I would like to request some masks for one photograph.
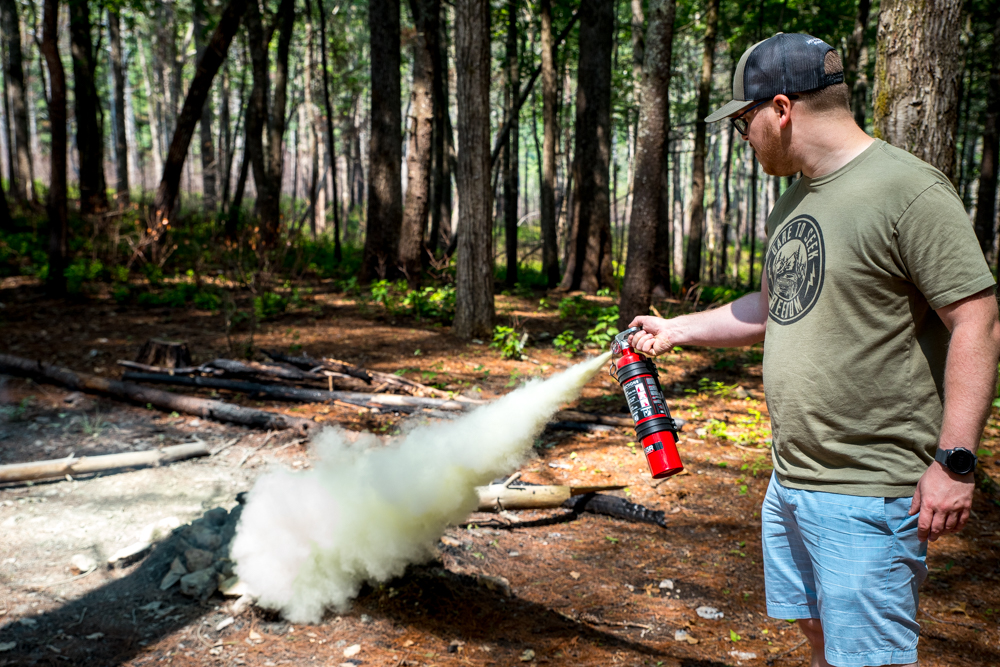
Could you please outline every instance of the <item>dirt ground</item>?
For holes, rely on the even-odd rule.
[[[765,616],[758,510],[770,475],[767,416],[761,383],[760,350],[684,350],[658,360],[671,412],[687,421],[679,447],[687,472],[663,481],[652,481],[629,428],[597,432],[545,431],[522,470],[525,480],[542,483],[624,484],[627,499],[666,513],[667,528],[586,514],[567,521],[562,510],[513,513],[529,525],[510,526],[506,518],[478,513],[442,537],[438,558],[378,587],[366,587],[349,611],[328,614],[318,626],[294,625],[257,608],[233,616],[232,601],[217,594],[203,603],[157,587],[170,563],[169,536],[137,563],[112,570],[103,566],[109,555],[149,534],[152,524],[191,521],[213,507],[232,508],[258,475],[277,466],[309,467],[308,444],[288,434],[266,434],[0,376],[0,464],[129,451],[202,440],[214,455],[163,466],[0,488],[0,665],[384,665],[390,667],[443,665],[808,665],[808,651],[796,626]],[[488,345],[458,341],[444,327],[389,316],[319,286],[310,302],[260,326],[256,346],[340,359],[487,399],[508,392],[526,377],[550,375],[575,362],[552,348],[551,337],[568,328],[586,329],[530,298],[498,297],[498,313],[532,335],[526,361],[505,361]],[[186,340],[197,362],[231,354],[221,315],[189,309],[142,309],[95,296],[69,305],[48,301],[32,283],[9,279],[0,286],[0,351],[103,375],[120,376],[116,359],[131,359],[150,336]],[[921,665],[1000,665],[1000,506],[978,492],[968,528],[930,545],[930,576],[921,591]],[[340,407],[252,401],[220,392],[226,400],[384,434],[393,433],[408,417]],[[573,408],[612,415],[626,410],[619,387],[602,373],[591,381]],[[74,554],[90,555],[102,566],[87,576],[75,577],[69,563]],[[1000,455],[1000,426],[993,414],[982,447]],[[1000,475],[1000,456],[980,458],[994,479]],[[712,606],[724,616],[707,621],[694,610]]]

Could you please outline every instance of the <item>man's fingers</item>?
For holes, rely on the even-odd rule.
[[[953,532],[958,530],[961,514],[955,511],[952,511],[946,514],[944,529],[944,532]]]
[[[963,509],[960,516],[956,530],[959,531],[963,529],[967,523],[970,516],[970,509]]]
[[[920,511],[921,495],[920,487],[919,482],[913,496],[908,514],[912,516],[916,514]]]
[[[934,541],[945,532],[945,526],[948,515],[948,512],[935,512],[930,527],[929,540]]]
[[[933,515],[933,510],[929,508],[921,508],[918,521],[918,539],[921,541],[927,541],[929,536]]]

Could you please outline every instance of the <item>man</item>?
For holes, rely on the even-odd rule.
[[[733,100],[705,120],[712,122],[729,117],[769,175],[803,174],[777,202],[767,221],[768,243],[760,290],[718,309],[671,319],[637,316],[631,324],[644,328],[631,339],[636,350],[655,356],[677,345],[742,346],[764,341],[763,381],[772,422],[774,471],[761,513],[768,615],[798,621],[813,650],[811,666],[864,667],[917,664],[917,589],[926,575],[926,542],[965,526],[972,503],[975,453],[995,388],[1000,337],[993,280],[961,202],[945,175],[909,154],[868,136],[853,122],[840,59],[829,44],[808,35],[778,34],[751,47],[740,59],[733,82]]]

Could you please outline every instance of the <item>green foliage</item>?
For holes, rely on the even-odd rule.
[[[553,342],[554,347],[570,357],[574,356],[581,348],[584,342],[576,338],[572,330],[566,330],[556,336]]]
[[[257,321],[260,322],[268,319],[272,319],[283,313],[286,309],[288,304],[288,299],[282,295],[269,291],[253,298],[253,303],[254,313]]]
[[[16,405],[8,405],[0,406],[0,421],[8,421],[13,422],[23,420],[31,403],[34,398],[32,395],[24,398]]]
[[[589,302],[580,295],[576,295],[572,297],[566,297],[561,300],[558,306],[560,319],[570,319],[593,318],[600,314],[600,306]]]
[[[617,321],[619,317],[619,309],[617,305],[599,309],[596,324],[587,331],[586,338],[587,342],[599,348],[607,348],[618,331],[617,326]]]
[[[70,294],[80,294],[84,282],[88,282],[96,280],[100,275],[104,267],[100,261],[95,259],[88,260],[83,258],[76,258],[65,270],[64,274],[66,278],[67,290]]]
[[[369,297],[372,302],[383,306],[388,314],[395,316],[409,315],[418,321],[429,320],[439,321],[444,324],[450,324],[454,317],[456,301],[456,291],[454,285],[446,285],[438,287],[425,287],[414,290],[409,290],[405,281],[393,282],[379,279],[370,286]]]
[[[519,335],[513,327],[499,325],[495,327],[491,347],[500,351],[503,358],[510,359],[521,359],[523,355],[523,351],[526,345],[528,336],[527,333]]]

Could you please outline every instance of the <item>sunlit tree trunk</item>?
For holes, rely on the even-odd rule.
[[[700,282],[702,245],[705,222],[704,196],[705,190],[706,131],[707,127],[704,118],[709,114],[711,91],[711,86],[719,11],[719,0],[710,0],[707,10],[702,68],[695,122],[695,137],[692,167],[692,188],[689,224],[689,236],[685,259],[683,287],[687,288]]]
[[[200,126],[200,147],[202,174],[203,198],[203,209],[210,214],[215,211],[217,204],[217,185],[216,181],[217,167],[212,133],[213,113],[211,95],[206,98],[201,111]],[[201,60],[204,51],[206,34],[207,29],[205,0],[194,0],[193,31],[197,54],[197,59]]]
[[[448,237],[442,235],[442,223],[450,229],[449,222],[451,210],[451,173],[447,150],[449,125],[448,92],[447,41],[445,37],[447,29],[447,20],[442,14],[442,3],[438,0],[432,2],[436,27],[433,35],[427,34],[431,55],[432,81],[432,111],[433,115],[430,231],[427,243],[429,251],[436,254],[440,246],[448,244]]]
[[[58,0],[44,0],[44,11],[42,48],[49,71],[50,89],[48,112],[50,127],[50,180],[48,206],[49,226],[49,261],[47,287],[50,294],[57,296],[65,295],[66,285],[65,275],[67,248],[67,179],[66,86],[65,73],[58,49]]]
[[[95,80],[96,61],[92,40],[88,0],[70,0],[70,30],[74,80],[75,117],[77,132],[76,141],[80,164],[80,174],[79,179],[81,212],[86,214],[104,210],[107,206],[107,202],[103,164],[103,131],[99,116],[100,102],[97,95]]]
[[[24,202],[34,199],[33,184],[33,166],[28,128],[27,101],[23,67],[23,58],[20,33],[20,26],[16,0],[0,0],[0,22],[7,50],[5,80],[10,90],[11,118],[14,132],[15,158],[12,162],[11,190],[15,201]]]
[[[508,25],[506,33],[507,119],[511,126],[507,137],[504,182],[503,188],[506,271],[505,285],[512,288],[517,281],[519,163],[519,119],[520,73],[518,53],[517,0],[507,0]]]
[[[656,240],[663,184],[662,171],[669,129],[669,93],[673,40],[673,26],[676,9],[675,0],[651,0],[649,8],[649,24],[646,32],[640,101],[639,137],[636,149],[633,203],[629,229],[628,252],[619,308],[619,329],[625,329],[634,316],[648,314],[653,286]]]
[[[962,62],[961,58],[962,0],[929,0],[924,3],[913,3],[906,0],[882,0],[878,25],[878,43],[873,94],[875,136],[906,150],[934,166],[951,178],[954,172],[956,136],[959,103],[958,93]]]
[[[325,0],[318,0],[320,12],[320,45],[323,92],[326,126],[326,138],[323,144],[326,146],[330,175],[334,230],[334,258],[339,262],[342,258],[340,208],[338,204],[338,183],[336,153],[336,142],[333,125],[333,117],[334,111],[331,99],[327,58],[327,50]]]
[[[112,73],[112,79],[114,83],[113,99],[114,121],[113,129],[116,163],[116,198],[119,209],[130,202],[129,184],[129,165],[126,126],[125,89],[125,77],[120,29],[120,15],[108,9],[107,15]]]
[[[557,108],[558,102],[558,86],[555,59],[556,55],[553,42],[551,0],[541,0],[540,8],[541,16],[541,63],[543,119],[543,134],[541,167],[540,216],[542,239],[542,256],[543,272],[548,287],[555,287],[559,282],[560,277],[558,255],[558,245],[555,195],[558,124]]]
[[[459,216],[461,223],[458,227],[456,312],[452,332],[460,338],[487,338],[491,336],[494,316],[491,219],[490,158],[490,107],[489,96],[491,73],[490,42],[490,3],[486,0],[455,0],[455,30],[457,71],[458,135],[457,175]]]

